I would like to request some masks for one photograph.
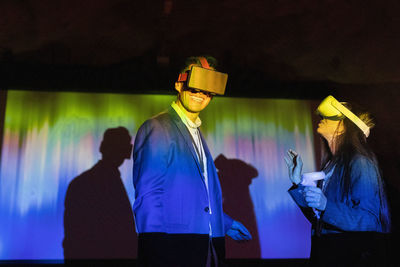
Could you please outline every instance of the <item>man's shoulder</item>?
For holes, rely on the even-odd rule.
[[[162,112],[161,112],[146,120],[140,127],[138,131],[139,133],[146,132],[150,132],[156,130],[167,130],[171,128],[174,120],[174,118],[173,114],[171,114],[170,110],[166,110]]]
[[[169,111],[167,110],[164,111],[159,113],[146,120],[142,125],[142,126],[146,125],[147,126],[153,126],[169,124],[172,120],[172,117]]]
[[[165,110],[155,115],[148,119],[148,121],[159,121],[159,122],[171,120],[172,118],[171,114],[170,114],[169,110]]]

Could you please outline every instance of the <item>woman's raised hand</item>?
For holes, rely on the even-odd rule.
[[[299,154],[295,151],[291,149],[287,150],[287,154],[284,158],[285,161],[288,168],[289,173],[289,177],[292,182],[297,185],[301,182],[301,175],[303,164],[302,160]]]

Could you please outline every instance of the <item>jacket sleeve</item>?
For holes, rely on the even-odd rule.
[[[307,203],[304,198],[303,193],[305,186],[304,186],[300,184],[298,185],[293,185],[288,191],[288,192],[299,207],[304,215],[310,222],[311,223],[315,223],[316,221],[315,213],[313,212],[312,208],[308,207]]]
[[[230,229],[232,225],[234,220],[228,215],[224,212],[223,214],[224,220],[224,233],[226,234],[229,229]]]
[[[357,157],[352,161],[350,174],[351,180],[351,186],[349,196],[348,198],[344,198],[344,201],[327,201],[326,209],[322,217],[323,221],[336,227],[344,231],[380,231],[381,226],[380,225],[379,215],[380,203],[378,179],[379,179],[375,164],[368,159],[363,157]]]
[[[168,150],[169,144],[166,133],[159,121],[152,119],[147,121],[141,126],[136,135],[133,154],[133,182],[135,189],[135,201],[133,207],[135,214],[136,225],[139,233],[146,232],[163,232],[162,197],[163,189],[163,185],[166,174],[168,162]]]

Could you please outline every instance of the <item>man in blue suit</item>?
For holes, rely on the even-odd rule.
[[[206,108],[215,94],[223,94],[225,89],[227,75],[215,71],[216,60],[211,57],[189,57],[175,85],[178,95],[177,100],[172,103],[168,110],[159,114],[144,122],[138,131],[135,140],[133,156],[134,161],[133,172],[133,181],[135,189],[135,201],[133,207],[139,239],[138,254],[139,262],[144,266],[209,266],[221,264],[225,256],[224,237],[226,233],[237,241],[250,240],[251,236],[247,229],[239,222],[235,221],[223,212],[221,189],[213,159],[199,128],[201,124],[199,113]]]

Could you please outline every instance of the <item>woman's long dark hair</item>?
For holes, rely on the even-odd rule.
[[[342,168],[335,169],[335,171],[341,171],[342,202],[350,194],[350,185],[351,163],[355,156],[361,155],[369,159],[375,165],[378,180],[380,201],[380,219],[383,232],[390,232],[391,225],[389,208],[385,191],[384,183],[381,177],[381,172],[378,166],[377,158],[367,143],[365,134],[351,121],[346,117],[340,122],[344,124],[345,132],[339,135],[335,134],[336,141],[335,154],[333,155],[329,148],[328,142],[323,137],[323,148],[321,164],[321,168],[329,168],[333,166],[342,166]],[[344,105],[348,108],[362,120],[371,128],[375,125],[369,113],[364,111],[357,106],[352,107],[347,103]]]

